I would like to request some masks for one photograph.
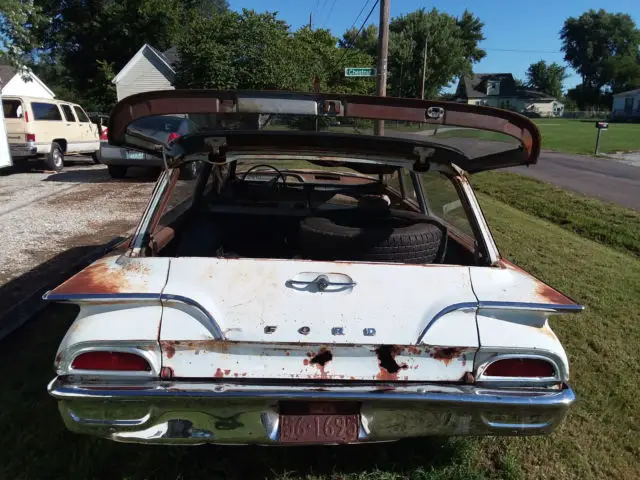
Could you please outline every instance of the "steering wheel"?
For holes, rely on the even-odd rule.
[[[266,164],[259,164],[252,167],[245,171],[241,179],[242,182],[245,182],[248,174],[254,170],[261,167],[266,167],[273,170],[277,173],[272,180],[267,181],[267,185],[269,188],[276,189],[278,188],[278,180],[282,178],[282,186],[285,187],[286,185],[286,177],[281,171],[274,167],[270,165]]]

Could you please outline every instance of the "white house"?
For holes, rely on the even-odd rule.
[[[640,89],[636,89],[625,92],[618,93],[613,95],[612,116],[616,118],[640,119]]]
[[[20,72],[12,66],[2,64],[0,67],[0,94],[4,96],[16,95],[36,97],[40,98],[53,99],[55,95],[34,73],[29,70]]]
[[[163,53],[149,45],[145,44],[118,73],[112,81],[116,86],[117,97],[118,101],[131,95],[148,91],[174,89],[173,84],[175,78],[176,48],[172,48]]]

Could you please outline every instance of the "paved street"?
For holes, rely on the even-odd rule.
[[[529,168],[521,167],[511,169],[513,172],[552,183],[560,187],[621,205],[625,207],[640,210],[640,167],[624,163],[614,160],[544,151],[541,155],[537,165]]]
[[[618,204],[625,207],[640,210],[640,166],[627,162],[605,158],[598,158],[580,155],[543,151],[540,156],[536,165],[529,167],[520,167],[509,169],[510,171],[551,183],[559,187]],[[436,138],[438,143],[445,143],[458,148],[474,157],[501,151],[506,147],[506,143],[460,137],[442,138]],[[409,137],[414,137],[417,133],[395,132],[394,136]],[[435,140],[430,136],[421,131],[420,137]]]

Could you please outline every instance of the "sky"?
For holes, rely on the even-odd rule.
[[[640,27],[640,0],[540,0],[536,1],[500,0],[437,0],[429,1],[407,0],[390,0],[391,18],[422,8],[429,10],[434,8],[458,17],[467,8],[485,23],[484,32],[486,39],[479,45],[487,51],[487,56],[473,67],[476,73],[512,73],[516,78],[525,79],[525,73],[529,65],[540,60],[564,64],[559,34],[566,17],[576,17],[587,10],[604,8],[611,13],[628,13]],[[244,8],[260,11],[278,11],[278,17],[287,22],[294,30],[308,23],[311,11],[314,28],[329,28],[335,36],[339,36],[354,24],[359,28],[375,0],[368,0],[368,5],[356,23],[356,18],[367,0],[229,0],[231,8],[238,11]],[[565,81],[565,88],[571,88],[581,81],[579,76],[569,68],[570,77]],[[379,11],[376,7],[367,23],[379,23]]]

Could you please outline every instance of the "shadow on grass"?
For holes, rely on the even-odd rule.
[[[52,365],[58,344],[77,313],[77,308],[69,305],[51,305],[25,326],[3,341],[0,351],[0,362],[6,366],[0,397],[0,458],[0,478],[68,478],[89,479],[93,478],[142,480],[150,478],[165,479],[206,478],[234,479],[353,478],[382,479],[405,478],[469,478],[478,477],[469,461],[471,444],[466,440],[416,439],[387,444],[328,447],[268,447],[224,446],[177,447],[128,445],[70,433],[65,429],[57,411],[56,402],[47,395],[45,386],[53,378]]]

